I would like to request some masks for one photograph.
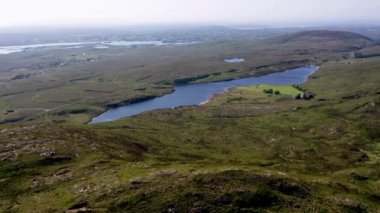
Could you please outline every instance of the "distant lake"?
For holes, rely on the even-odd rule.
[[[174,45],[184,45],[195,44],[199,42],[172,42],[154,41],[111,41],[109,42],[103,42],[102,44],[110,45],[115,46],[139,46],[148,45],[157,46]]]
[[[195,84],[181,85],[175,86],[175,90],[173,93],[152,99],[124,106],[116,108],[110,109],[104,113],[92,119],[91,124],[117,120],[121,118],[128,117],[140,114],[140,113],[152,110],[169,108],[173,108],[181,106],[187,106],[198,105],[208,100],[216,94],[222,93],[231,87],[247,86],[267,84],[280,85],[285,85],[300,84],[306,82],[309,76],[315,72],[319,67],[313,66],[301,67],[303,68],[292,69],[282,72],[278,72],[263,76],[245,78],[234,80],[209,83]]]
[[[166,44],[168,43],[164,43],[161,41],[112,41],[108,42],[103,42],[103,44],[115,46],[125,46],[142,45],[146,45],[161,46]]]
[[[54,43],[36,44],[30,45],[12,46],[4,46],[0,47],[0,54],[8,54],[18,52],[26,51],[38,48],[49,47],[63,47],[68,46],[77,47],[81,45],[88,44],[96,44],[96,42],[64,42],[60,43]]]
[[[229,59],[225,59],[224,61],[228,63],[238,63],[245,62],[245,59],[241,58],[233,58]]]
[[[39,48],[54,47],[60,49],[81,48],[85,47],[82,45],[93,45],[94,49],[107,49],[111,46],[148,46],[146,45],[154,46],[177,45],[186,45],[195,44],[199,42],[175,42],[151,41],[104,41],[94,42],[90,42],[69,42],[53,43],[35,44],[31,45],[9,46],[0,46],[0,55],[5,54],[9,54],[19,52],[29,51],[33,51]]]
[[[97,45],[93,47],[95,48],[93,49],[109,49],[109,47],[104,45]]]

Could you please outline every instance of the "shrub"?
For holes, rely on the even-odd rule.
[[[306,93],[298,94],[296,97],[296,99],[300,99],[309,100],[314,98],[315,96],[314,94],[309,92],[304,92]]]
[[[305,92],[304,95],[305,96],[304,99],[309,100],[314,98],[315,96],[316,95],[310,92]]]
[[[299,85],[293,84],[292,86],[297,89],[304,92],[305,90]]]
[[[264,89],[263,92],[269,94],[273,94],[274,90],[273,92],[273,89],[269,88],[271,89]]]

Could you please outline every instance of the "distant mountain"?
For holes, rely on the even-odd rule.
[[[296,40],[304,39],[317,38],[322,38],[347,41],[352,40],[362,40],[371,43],[373,42],[373,40],[365,36],[356,33],[344,31],[339,31],[319,30],[315,30],[311,31],[306,31],[295,33],[284,37],[287,37],[287,40],[283,40],[286,42],[290,42]]]
[[[296,45],[298,44],[304,47],[318,48],[334,50],[339,51],[351,51],[360,49],[374,44],[375,42],[371,39],[365,36],[355,33],[351,32],[339,31],[317,30],[311,31],[305,31],[292,34],[285,35],[280,37],[276,39],[279,43],[286,45]]]

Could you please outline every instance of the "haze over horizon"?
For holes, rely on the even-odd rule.
[[[84,25],[124,25],[147,24],[204,24],[208,23],[225,24],[250,23],[260,24],[279,23],[295,23],[299,24],[318,23],[355,22],[361,23],[380,21],[380,1],[366,0],[322,0],[318,1],[306,0],[268,0],[264,2],[260,0],[194,0],[190,1],[182,0],[147,0],[143,1],[131,0],[53,0],[36,0],[32,1],[24,0],[13,0],[2,3],[2,11],[0,15],[0,27],[35,26],[52,26],[65,25],[69,26]]]

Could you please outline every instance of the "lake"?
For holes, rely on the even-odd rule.
[[[14,53],[28,51],[33,51],[40,48],[47,48],[45,47],[62,49],[75,48],[83,48],[83,45],[93,45],[94,49],[107,49],[113,46],[160,46],[175,45],[175,46],[196,44],[199,42],[172,42],[172,43],[160,41],[103,41],[95,42],[89,41],[91,42],[68,42],[54,43],[34,44],[30,45],[12,46],[0,46],[0,55],[4,55]]]
[[[187,106],[198,105],[208,100],[216,94],[224,92],[230,87],[247,86],[267,84],[280,85],[287,85],[300,84],[306,82],[309,76],[319,69],[315,66],[301,67],[303,68],[292,69],[282,72],[273,73],[268,75],[256,77],[251,77],[227,81],[197,84],[180,85],[175,86],[175,90],[173,93],[152,99],[116,108],[110,109],[104,113],[92,119],[91,124],[113,121],[122,118],[133,116],[147,111],[159,109],[172,108],[183,106]]]
[[[224,61],[227,63],[240,63],[245,62],[245,59],[241,58],[233,58],[229,59],[225,59]]]
[[[54,43],[34,44],[30,45],[14,46],[1,46],[0,49],[0,55],[3,54],[9,54],[18,52],[22,52],[27,50],[31,50],[39,48],[52,47],[60,47],[67,48],[67,46],[77,47],[81,45],[90,44],[96,44],[96,42],[64,42],[60,43]]]

